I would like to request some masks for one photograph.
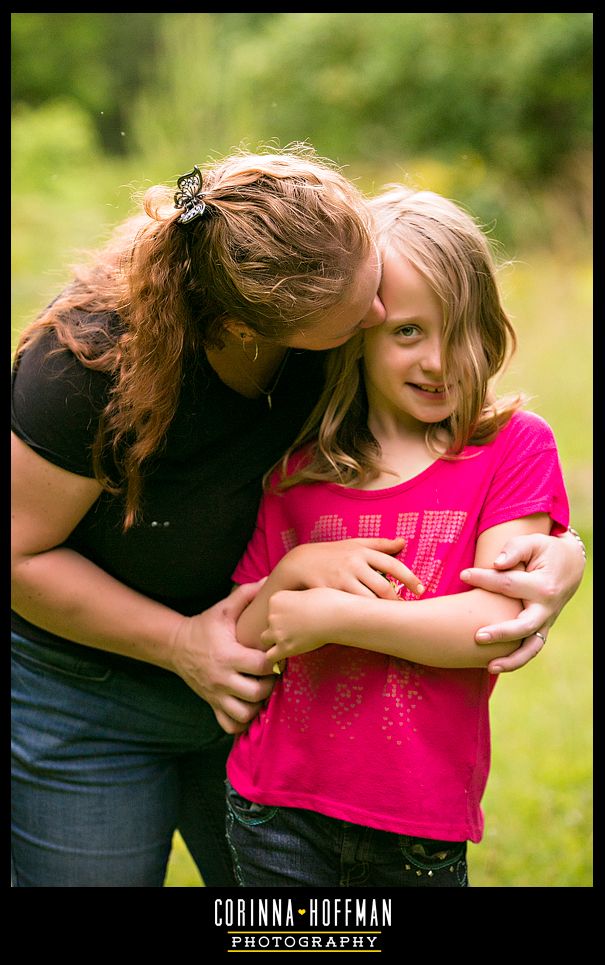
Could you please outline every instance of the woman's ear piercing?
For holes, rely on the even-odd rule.
[[[257,360],[259,352],[258,345],[256,341],[254,342],[255,346],[255,351],[254,356],[255,357],[251,358],[246,350],[246,341],[247,337],[246,333],[241,332],[240,336],[242,340],[242,346],[244,353],[250,360],[254,362]]]

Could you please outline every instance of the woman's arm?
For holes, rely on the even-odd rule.
[[[521,600],[523,608],[517,617],[511,620],[479,627],[477,643],[505,642],[516,639],[523,639],[523,644],[510,655],[489,666],[491,672],[511,671],[522,667],[540,651],[545,641],[535,634],[537,630],[545,637],[561,611],[577,590],[581,582],[586,562],[585,550],[580,539],[568,532],[558,537],[536,534],[514,537],[505,544],[496,558],[484,568],[471,568],[461,573],[461,579],[477,587]],[[512,569],[524,564],[524,572]]]
[[[244,610],[237,624],[237,639],[244,645],[262,649],[261,634],[267,628],[269,601],[274,594],[282,590],[303,590],[320,587],[328,587],[361,596],[394,600],[398,599],[397,591],[383,574],[388,574],[408,587],[413,592],[419,594],[425,590],[411,571],[392,555],[401,551],[405,544],[405,539],[355,538],[344,540],[302,544],[289,551],[276,565],[252,603]]]
[[[317,589],[301,592],[279,592],[270,599],[268,628],[262,635],[263,645],[269,647],[268,657],[275,660],[316,648],[327,642],[373,650],[432,666],[449,667],[484,667],[493,659],[510,653],[517,643],[478,644],[475,640],[476,629],[487,621],[512,619],[521,610],[521,602],[479,589],[463,593],[405,603],[351,596],[330,589]],[[507,538],[529,532],[547,532],[552,522],[546,514],[537,514],[494,527],[482,534],[478,540],[475,563],[484,567]]]
[[[13,434],[12,439],[12,535],[11,560],[13,609],[32,623],[71,641],[148,662],[179,674],[196,693],[211,704],[222,727],[232,734],[244,729],[270,691],[273,678],[256,680],[271,673],[271,664],[262,654],[241,646],[235,636],[235,623],[242,608],[249,602],[256,588],[245,588],[201,614],[188,618],[128,587],[73,550],[62,545],[102,491],[97,481],[70,473],[46,461]]]

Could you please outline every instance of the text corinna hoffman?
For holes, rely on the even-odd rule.
[[[307,899],[302,902],[287,898],[229,898],[223,899],[217,898],[214,903],[214,922],[216,926],[236,927],[245,929],[256,928],[292,927],[303,923],[310,928],[363,927],[383,927],[392,925],[391,899],[363,899],[341,898]]]

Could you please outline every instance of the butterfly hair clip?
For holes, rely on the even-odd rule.
[[[177,179],[177,191],[174,197],[174,208],[183,208],[183,212],[177,220],[181,223],[185,224],[203,215],[207,205],[202,199],[202,176],[198,167],[194,166],[193,170]]]

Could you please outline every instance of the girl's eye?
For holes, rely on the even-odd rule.
[[[414,325],[406,325],[401,327],[397,330],[397,334],[402,335],[407,338],[415,336],[418,332],[418,327]]]

